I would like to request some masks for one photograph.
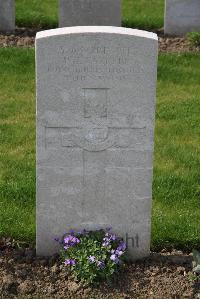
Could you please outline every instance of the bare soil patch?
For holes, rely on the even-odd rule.
[[[191,46],[186,38],[178,37],[159,37],[159,52],[162,53],[183,53],[196,52],[200,52],[200,47],[193,47]]]
[[[85,298],[111,298],[115,299],[142,298],[157,299],[166,298],[200,298],[200,281],[192,281],[190,277],[192,273],[192,255],[175,250],[170,252],[151,253],[150,257],[134,263],[130,263],[126,265],[112,283],[105,283],[98,287],[93,287],[85,286],[79,283],[73,278],[68,269],[62,263],[57,255],[48,258],[35,256],[35,250],[30,247],[16,249],[9,240],[2,239],[0,242],[0,292],[1,298],[7,299],[14,298]]]
[[[17,28],[14,34],[1,34],[0,32],[0,47],[20,47],[31,48],[35,46],[35,36],[38,31],[41,31],[41,29],[33,28],[34,29],[26,28]],[[164,36],[163,32],[161,31],[162,32],[157,32],[159,37],[159,52],[162,53],[181,53],[196,52],[200,52],[200,47],[192,47],[189,43],[187,39],[183,37],[172,37]]]

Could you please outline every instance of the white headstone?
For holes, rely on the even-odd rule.
[[[59,27],[78,26],[121,26],[121,0],[60,0],[59,9]]]
[[[0,0],[0,31],[5,32],[14,31],[15,29],[15,0]]]
[[[130,255],[134,259],[148,255],[150,246],[151,207],[152,185],[152,161],[153,149],[157,56],[157,37],[154,33],[123,28],[103,27],[78,27],[64,28],[39,32],[36,37],[37,91],[37,254],[42,255],[50,255],[58,249],[53,239],[54,235],[61,236],[70,229],[93,229],[110,227],[127,241]]]
[[[193,31],[200,31],[200,0],[166,0],[165,11],[165,24],[164,28],[165,34],[173,35],[177,35],[181,36]]]

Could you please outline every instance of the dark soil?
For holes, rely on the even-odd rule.
[[[41,29],[19,28],[17,28],[14,34],[10,34],[6,35],[0,33],[0,47],[34,47],[35,43],[35,36],[37,32],[41,30]],[[163,35],[162,30],[161,32],[157,32],[159,37],[159,52],[170,53],[175,53],[196,52],[200,52],[200,47],[192,47],[189,43],[186,38],[178,37],[168,37]]]
[[[186,38],[178,37],[159,37],[159,52],[162,53],[181,53],[196,52],[200,52],[200,47],[197,47],[191,46]]]
[[[88,299],[101,298],[124,299],[133,298],[137,299],[141,298],[162,299],[172,298],[176,299],[189,298],[200,298],[200,280],[192,280],[192,254],[185,254],[180,251],[165,252],[164,250],[160,253],[151,253],[150,257],[138,262],[127,264],[122,270],[118,277],[110,284],[105,283],[96,288],[83,285],[74,280],[67,267],[62,264],[57,255],[48,258],[35,256],[35,250],[29,247],[16,249],[16,245],[14,245],[8,240],[2,239],[0,242],[0,294],[2,299],[21,298],[75,298]]]

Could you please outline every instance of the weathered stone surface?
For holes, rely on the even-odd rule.
[[[59,11],[59,27],[76,26],[121,26],[121,0],[60,0]]]
[[[189,32],[194,31],[200,31],[200,1],[198,0],[166,0],[165,11],[165,24],[164,28],[165,34],[174,35],[184,35]]]
[[[8,32],[16,30],[15,29],[15,0],[0,0],[0,31],[4,32]]]
[[[133,259],[148,255],[150,242],[152,170],[155,100],[157,57],[157,36],[153,33],[131,29],[108,27],[72,27],[39,32],[36,37],[37,91],[37,253],[43,255],[50,255],[58,249],[53,237],[62,235],[71,228],[79,230],[112,227],[113,231],[124,237],[128,243],[129,251]]]

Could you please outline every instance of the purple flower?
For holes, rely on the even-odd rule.
[[[114,254],[113,253],[110,257],[111,260],[114,261],[116,260],[117,256]]]
[[[112,254],[110,257],[110,258],[113,262],[117,264],[118,262],[119,264],[119,259],[117,255],[116,254]]]
[[[118,237],[114,234],[112,234],[106,233],[104,238],[103,239],[103,240],[108,241],[115,241],[117,238]]]
[[[103,245],[101,246],[106,247],[110,245],[110,242],[108,241],[106,241],[101,244]]]
[[[67,248],[72,247],[81,242],[80,241],[80,240],[74,236],[70,235],[68,235],[68,236],[64,238],[64,245],[65,243],[64,249],[69,249]]]
[[[117,238],[118,237],[114,234],[112,234],[106,233],[104,239],[103,237],[103,241],[102,246],[107,247],[105,246],[109,246],[111,241],[115,241]]]
[[[126,249],[126,243],[124,241],[120,241],[119,245],[117,249],[119,251],[125,251]]]
[[[66,265],[74,266],[76,263],[77,262],[73,259],[66,259],[64,262],[65,266]]]
[[[109,246],[110,244],[110,239],[108,237],[104,237],[103,240],[102,246],[103,244],[104,248],[105,246]]]
[[[109,238],[111,241],[115,241],[117,238],[118,237],[114,234],[110,234],[109,237]]]
[[[115,254],[119,257],[125,252],[117,249],[115,252]]]
[[[91,256],[91,254],[88,259],[89,261],[93,263],[94,262],[95,262],[96,257],[95,256]]]
[[[105,262],[103,261],[97,261],[97,266],[101,269],[105,268]]]

